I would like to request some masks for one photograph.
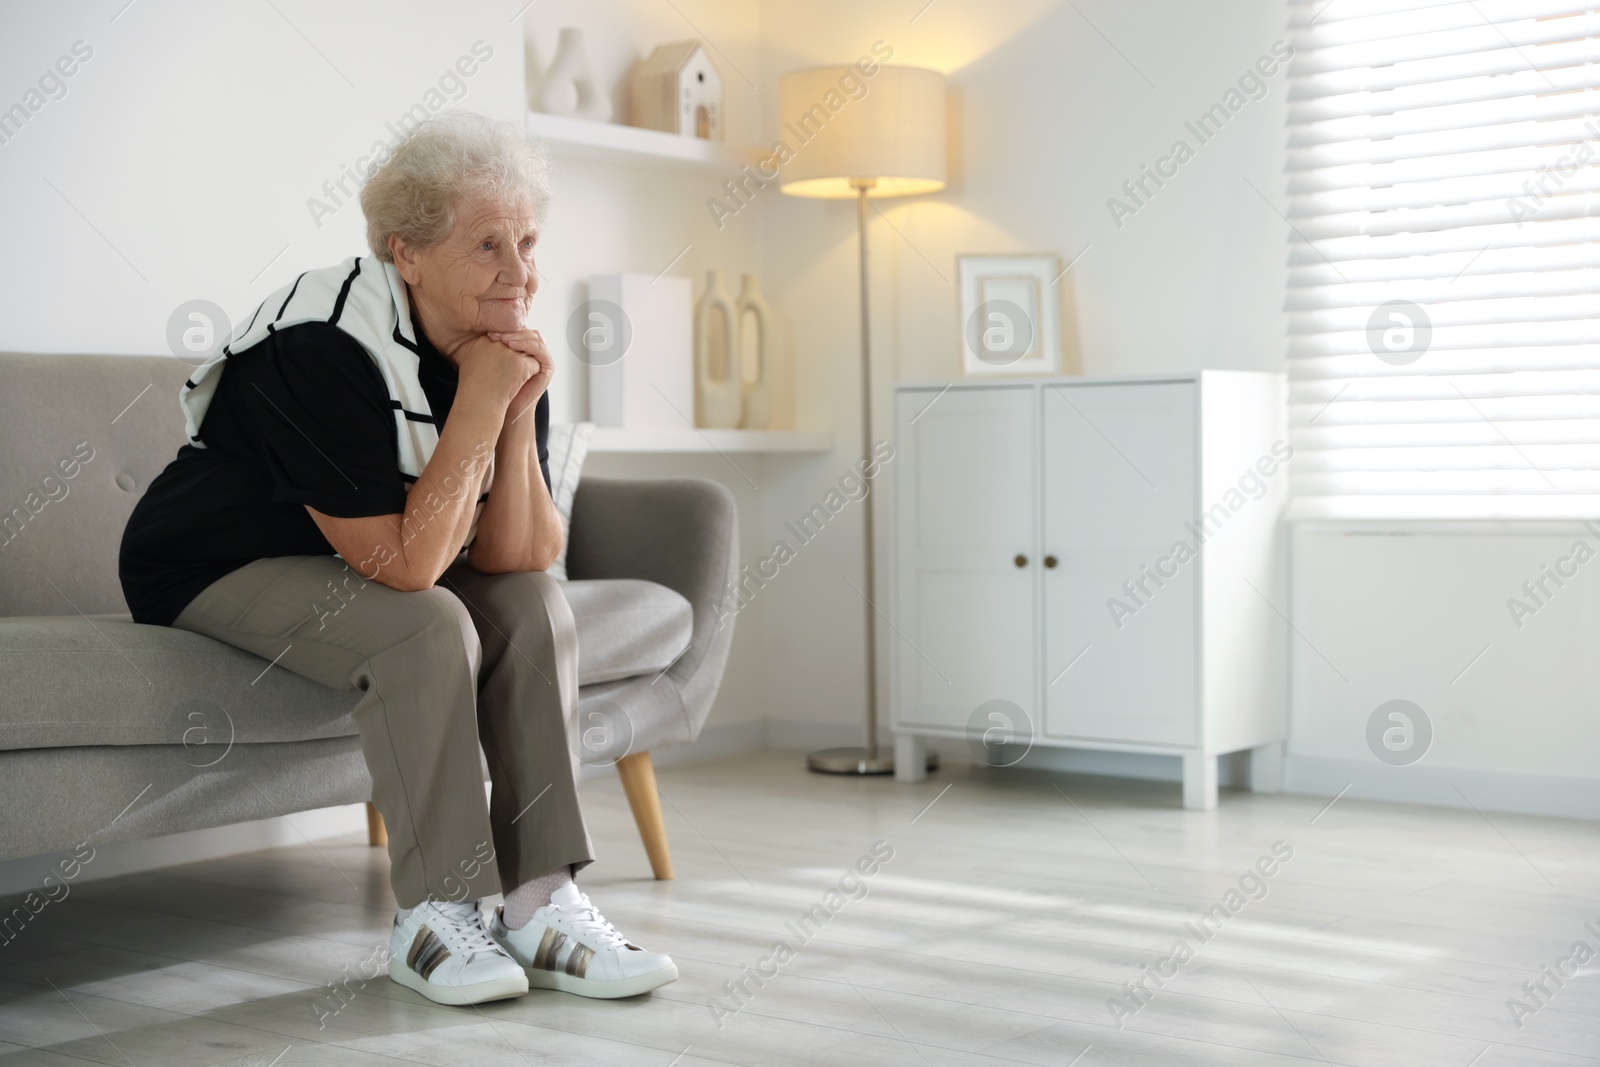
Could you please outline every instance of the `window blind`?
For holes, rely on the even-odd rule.
[[[1457,517],[1486,518],[1600,516],[1600,228],[1596,222],[1600,170],[1600,5],[1561,0],[1290,0],[1290,24],[1295,52],[1289,82],[1287,171],[1290,235],[1288,296],[1291,425],[1296,453],[1292,515],[1301,518]]]

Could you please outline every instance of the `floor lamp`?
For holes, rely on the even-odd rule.
[[[780,79],[780,114],[783,138],[793,155],[782,167],[781,192],[798,197],[856,200],[859,235],[862,457],[870,461],[872,393],[868,251],[868,199],[933,193],[945,187],[946,165],[945,85],[942,73],[919,68],[875,65],[865,59],[855,66],[821,67],[790,72]],[[874,491],[863,498],[867,692],[865,746],[821,750],[808,755],[808,767],[816,772],[859,775],[894,773],[893,755],[880,752],[877,734],[875,608],[870,598],[874,591]]]

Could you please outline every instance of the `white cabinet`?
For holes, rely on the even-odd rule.
[[[916,778],[926,737],[965,738],[981,753],[984,734],[1020,745],[1096,748],[1183,756],[1186,807],[1215,806],[1217,754],[1252,749],[1252,787],[1275,789],[1287,719],[1287,576],[1278,520],[1289,482],[1284,381],[1279,375],[1208,371],[1191,376],[1150,379],[1070,378],[898,386],[894,398],[891,702],[902,777]]]

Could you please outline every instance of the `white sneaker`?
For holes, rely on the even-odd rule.
[[[526,925],[513,931],[504,926],[502,908],[489,917],[488,934],[525,969],[529,986],[556,989],[588,997],[606,999],[636,996],[678,979],[678,970],[668,955],[646,951],[626,940],[600,913],[577,886],[569,883],[553,892],[550,904],[537,910]]]
[[[424,902],[403,919],[397,914],[391,935],[388,969],[391,979],[440,1004],[467,1005],[524,995],[529,987],[521,965],[510,957],[487,934],[476,902]]]

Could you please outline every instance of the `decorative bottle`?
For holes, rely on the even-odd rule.
[[[741,374],[749,373],[750,377],[741,381],[743,413],[741,425],[746,428],[765,429],[771,425],[773,410],[773,391],[770,332],[770,308],[760,293],[758,276],[752,273],[742,274],[740,292],[736,302],[738,349]],[[746,347],[746,328],[751,325],[754,329],[754,344]]]
[[[735,428],[739,426],[742,408],[738,338],[739,319],[733,303],[722,288],[717,270],[709,270],[707,274],[706,290],[696,305],[694,323],[695,345],[695,369],[701,426],[708,428]]]

